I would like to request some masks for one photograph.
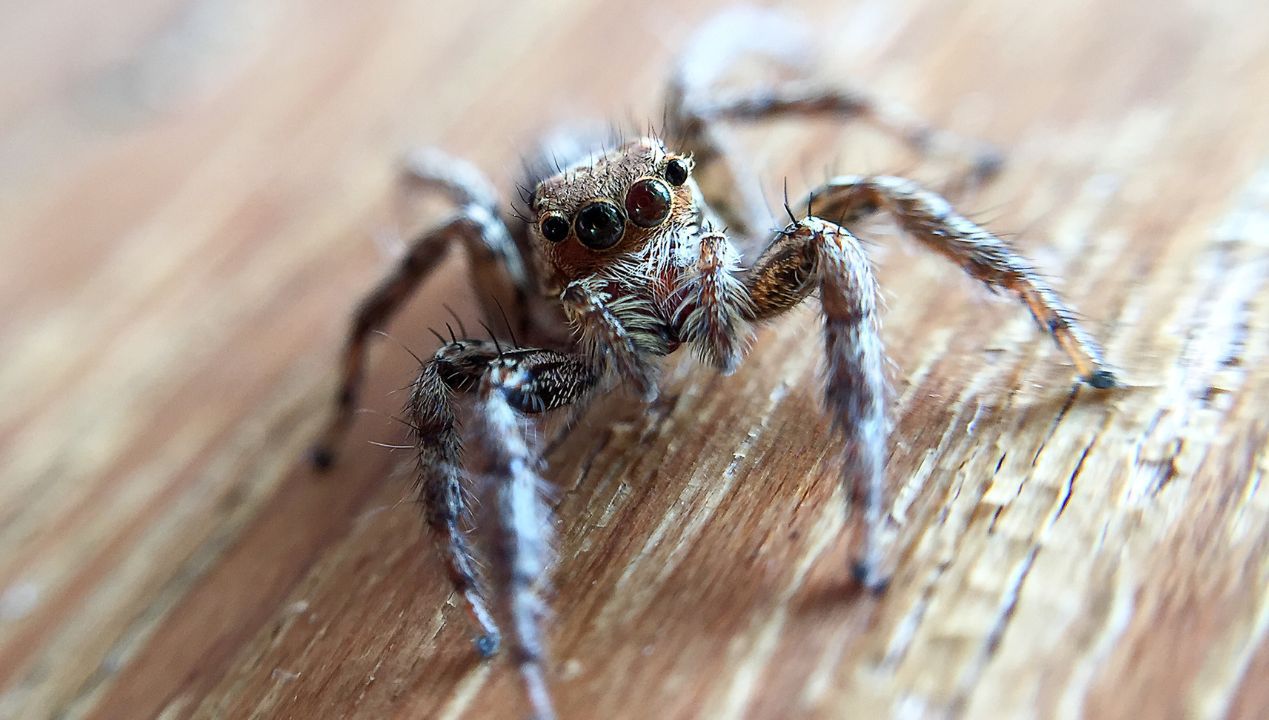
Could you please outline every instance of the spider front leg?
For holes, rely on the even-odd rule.
[[[456,242],[465,246],[471,265],[471,276],[483,304],[502,294],[511,310],[524,307],[519,300],[529,294],[533,279],[506,227],[497,213],[491,188],[475,168],[464,162],[435,151],[412,154],[407,163],[407,178],[425,188],[440,189],[460,207],[449,219],[419,235],[391,271],[358,305],[349,328],[330,419],[311,451],[311,460],[320,469],[328,468],[336,459],[336,446],[351,424],[363,380],[368,338],[373,331],[387,323],[428,275],[438,266]],[[516,321],[523,329],[524,321],[517,316]]]
[[[484,658],[495,653],[501,635],[485,602],[475,560],[460,523],[471,515],[464,497],[464,483],[452,396],[457,393],[475,394],[470,433],[480,447],[469,468],[475,495],[485,498],[486,515],[479,524],[488,532],[493,596],[499,613],[509,624],[512,656],[538,719],[554,718],[543,668],[545,652],[540,629],[547,610],[543,596],[552,552],[550,514],[544,498],[548,486],[537,473],[541,463],[538,451],[523,429],[527,416],[585,402],[601,375],[586,357],[541,349],[503,349],[491,342],[459,340],[442,347],[419,375],[408,407],[417,448],[420,494],[431,530],[444,551],[451,581],[481,633],[475,644]]]
[[[417,450],[418,494],[430,532],[443,555],[448,576],[467,613],[480,632],[474,643],[483,657],[493,656],[500,643],[500,633],[484,598],[476,562],[468,539],[461,526],[471,520],[461,466],[461,444],[451,398],[454,393],[471,391],[497,353],[490,343],[478,341],[456,341],[440,348],[432,360],[423,367],[414,385],[408,407],[411,428]]]
[[[811,193],[820,216],[840,218],[841,225],[849,225],[880,210],[889,213],[907,234],[961,266],[968,274],[991,288],[1008,290],[1024,301],[1042,330],[1049,333],[1073,362],[1083,381],[1097,389],[1117,387],[1118,381],[1097,343],[1078,321],[1074,313],[1027,259],[1001,239],[956,212],[945,199],[906,179],[886,176],[846,176],[834,179]]]
[[[844,482],[848,497],[864,496],[866,534],[854,571],[857,580],[870,590],[881,591],[888,580],[881,569],[885,466],[888,434],[885,356],[879,330],[876,283],[868,261],[857,239],[843,228],[813,216],[794,223],[780,233],[743,280],[751,304],[747,320],[760,321],[784,313],[818,289],[822,311],[826,371],[824,398],[834,426],[844,439]]]
[[[675,314],[683,341],[690,343],[701,357],[726,373],[735,369],[747,347],[751,324],[787,312],[818,288],[822,305],[827,373],[824,397],[836,430],[842,434],[845,444],[843,479],[848,496],[865,498],[866,535],[854,570],[856,578],[867,588],[880,591],[887,582],[880,568],[883,521],[884,466],[887,447],[885,360],[877,319],[877,288],[869,264],[857,240],[845,229],[811,216],[782,231],[746,275],[738,273],[738,253],[723,234],[709,231],[701,237],[697,260],[680,291],[682,298]]]
[[[560,301],[585,353],[596,367],[629,384],[645,402],[654,401],[657,395],[657,366],[652,359],[669,353],[668,326],[655,312],[652,303],[631,291],[634,275],[627,275],[622,280],[593,276],[572,282],[561,292]],[[614,286],[620,291],[615,294],[609,290]]]

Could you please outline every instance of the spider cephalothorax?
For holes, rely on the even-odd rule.
[[[677,255],[687,254],[702,220],[697,198],[699,192],[691,178],[692,159],[671,153],[660,140],[644,137],[577,162],[537,185],[529,207],[534,217],[529,229],[554,281],[561,285],[636,259],[665,266]]]
[[[326,467],[356,405],[368,334],[388,319],[456,241],[467,248],[474,283],[493,327],[506,327],[506,335],[484,339],[449,337],[421,370],[406,410],[419,460],[419,488],[429,527],[443,550],[450,579],[479,630],[477,649],[488,656],[501,645],[500,618],[533,708],[541,719],[553,716],[545,675],[545,651],[541,636],[551,523],[541,459],[526,426],[541,414],[569,406],[578,411],[599,390],[623,385],[645,400],[655,396],[659,358],[687,345],[710,366],[729,373],[742,361],[755,327],[816,296],[823,320],[824,401],[844,448],[843,479],[851,495],[864,496],[867,532],[854,567],[857,579],[872,590],[884,587],[881,538],[887,436],[885,359],[879,331],[876,285],[865,252],[851,230],[872,214],[887,213],[909,237],[951,260],[987,286],[1015,294],[1072,360],[1084,381],[1100,389],[1117,384],[1098,347],[1052,288],[1009,244],[953,210],[944,199],[910,181],[891,176],[839,176],[810,191],[802,218],[787,207],[790,223],[775,229],[739,159],[727,152],[721,122],[821,112],[869,120],[895,132],[919,150],[971,158],[971,178],[984,179],[998,164],[994,155],[876,106],[860,93],[804,83],[723,93],[714,81],[753,32],[769,38],[797,37],[781,20],[759,13],[726,32],[705,31],[671,78],[666,119],[675,144],[647,136],[596,152],[580,151],[584,143],[547,142],[525,181],[527,212],[505,219],[492,187],[473,166],[433,150],[416,153],[407,166],[413,182],[445,192],[457,207],[452,215],[418,237],[395,270],[360,304],[349,335],[335,413],[313,456]],[[470,492],[481,494],[488,573],[479,573],[466,528]],[[470,405],[470,420],[460,432],[455,411],[459,401]],[[464,438],[483,449],[463,462]],[[710,183],[698,179],[697,169],[712,169]]]

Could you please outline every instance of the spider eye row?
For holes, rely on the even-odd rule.
[[[687,181],[690,169],[688,162],[679,158],[673,158],[666,165],[664,172],[665,178],[645,177],[633,183],[626,191],[623,209],[608,199],[595,199],[585,204],[571,221],[563,213],[549,212],[539,221],[539,228],[544,238],[553,243],[563,242],[573,230],[582,244],[593,250],[604,250],[615,246],[623,237],[627,220],[640,228],[654,228],[668,219],[672,204],[672,193],[666,182],[679,187]]]

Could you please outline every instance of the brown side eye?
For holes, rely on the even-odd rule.
[[[551,242],[559,242],[563,240],[568,236],[570,225],[567,219],[563,216],[557,213],[553,213],[544,218],[540,224],[540,229],[544,237]]]
[[[663,222],[669,215],[672,199],[671,192],[663,181],[653,178],[645,178],[631,185],[625,196],[625,208],[630,221],[637,226],[645,228],[655,227]]]

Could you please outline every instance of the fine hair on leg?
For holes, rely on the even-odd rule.
[[[811,193],[821,216],[841,219],[842,225],[850,226],[877,212],[890,214],[906,234],[960,266],[967,274],[991,288],[1011,292],[1025,303],[1042,331],[1048,333],[1073,362],[1083,381],[1098,390],[1118,386],[1116,374],[1106,361],[1100,347],[1078,320],[1075,313],[1023,255],[1008,243],[955,211],[945,199],[907,179],[889,176],[844,176],[831,180]]]
[[[878,314],[878,290],[871,266],[858,240],[843,228],[812,215],[794,222],[778,235],[744,279],[752,306],[750,321],[765,320],[790,310],[812,293],[818,290],[822,314],[825,361],[824,400],[835,430],[843,437],[843,484],[847,498],[864,500],[865,534],[854,565],[855,578],[867,589],[879,591],[889,582],[882,566],[884,524],[888,514],[885,510],[885,460],[888,449],[888,434],[886,362]]]
[[[533,280],[503,221],[487,203],[493,202],[487,182],[470,164],[446,165],[446,161],[459,162],[437,153],[417,153],[412,158],[413,175],[428,188],[438,189],[459,204],[458,210],[447,219],[419,234],[389,272],[358,304],[348,330],[329,420],[310,453],[311,462],[319,469],[326,469],[334,463],[339,442],[350,426],[356,409],[365,372],[370,334],[387,324],[419,287],[444,260],[453,244],[462,243],[467,251],[473,282],[487,291],[480,294],[482,302],[498,304],[498,295],[504,295],[511,308],[524,307],[520,299],[529,296]],[[452,168],[451,174],[441,174],[444,167]]]

